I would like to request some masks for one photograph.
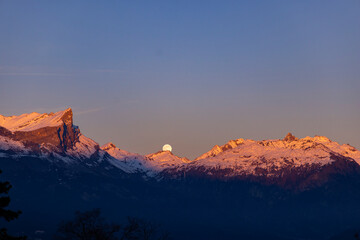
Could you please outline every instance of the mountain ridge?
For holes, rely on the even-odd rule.
[[[265,239],[319,239],[328,240],[327,237],[350,226],[357,226],[360,222],[360,209],[358,205],[360,198],[360,152],[352,146],[335,142],[326,137],[320,136],[297,138],[289,133],[282,139],[274,139],[257,141],[243,138],[228,141],[222,146],[217,145],[194,160],[179,157],[168,151],[160,151],[145,155],[129,152],[110,142],[101,146],[91,139],[86,137],[74,123],[71,109],[63,120],[61,113],[55,120],[56,126],[45,126],[29,131],[11,131],[0,125],[0,157],[2,176],[14,186],[11,193],[14,209],[20,209],[24,211],[13,231],[21,229],[34,239],[39,238],[33,233],[40,229],[48,233],[50,239],[57,223],[69,217],[75,210],[101,207],[107,215],[116,218],[128,215],[137,215],[149,218],[157,217],[163,223],[173,226],[176,231],[181,233],[185,229],[188,233],[176,239],[203,239],[203,233],[212,228],[220,228],[219,234],[215,236],[209,232],[207,239],[223,239],[224,228],[234,233],[245,232],[250,228],[256,226],[255,233],[260,227],[265,231],[272,233],[274,237]],[[239,239],[242,237],[232,237],[226,239]],[[245,239],[264,239],[264,237],[252,238]],[[36,127],[32,122],[32,128]]]
[[[341,145],[323,136],[297,138],[289,133],[282,139],[256,141],[242,138],[229,141],[222,146],[216,145],[209,151],[192,160],[179,157],[168,151],[161,151],[145,155],[130,152],[118,148],[112,143],[108,143],[100,147],[98,143],[83,135],[78,127],[73,124],[73,110],[69,108],[61,112],[45,114],[34,113],[8,117],[0,116],[0,150],[5,154],[10,151],[25,154],[37,154],[44,157],[54,157],[69,162],[94,158],[98,161],[107,161],[114,167],[130,174],[137,173],[152,177],[156,176],[162,178],[166,177],[177,178],[186,174],[190,176],[216,177],[220,179],[243,178],[281,178],[285,175],[289,175],[289,178],[300,178],[304,174],[314,174],[321,171],[329,166],[338,164],[337,161],[355,162],[358,166],[360,162],[360,151],[349,145],[345,144]],[[288,173],[291,169],[292,173]]]

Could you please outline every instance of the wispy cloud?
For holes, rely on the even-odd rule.
[[[56,73],[46,72],[0,72],[0,75],[11,76],[73,76],[77,74]]]
[[[116,69],[94,69],[93,72],[102,73],[120,73],[124,72],[124,70]]]
[[[74,113],[77,115],[82,115],[90,113],[97,112],[103,109],[101,108],[92,108],[94,109],[89,109],[81,111],[78,111]]]
[[[0,76],[78,76],[82,74],[105,73],[120,73],[124,72],[123,70],[119,69],[110,69],[104,68],[84,70],[67,71],[62,69],[50,69],[50,72],[47,67],[37,66],[12,66],[2,65],[4,66],[0,66]]]
[[[17,66],[7,65],[3,65],[1,66],[0,67],[0,75],[3,76],[73,76],[79,74],[75,72],[66,71],[59,69],[49,69],[48,67],[42,66]]]

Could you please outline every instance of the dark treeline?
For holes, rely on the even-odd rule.
[[[144,219],[132,217],[127,217],[127,221],[123,224],[113,223],[109,223],[105,218],[101,216],[101,212],[99,208],[83,212],[77,211],[73,220],[62,221],[59,225],[56,232],[52,238],[55,240],[170,240],[170,234],[162,229],[160,225]],[[9,181],[0,181],[0,219],[3,221],[9,222],[18,218],[22,211],[15,211],[8,209],[10,201],[9,191],[12,187]],[[0,240],[20,240],[33,239],[26,236],[16,236],[9,234],[7,228],[3,227],[0,227]],[[36,239],[42,239],[42,236],[37,236]],[[42,235],[42,230],[38,234]],[[18,229],[19,233],[22,229]],[[0,175],[2,172],[0,169]]]
[[[137,218],[129,217],[127,218],[127,222],[123,224],[110,223],[104,218],[101,215],[100,209],[93,209],[93,210],[82,212],[76,212],[73,220],[62,222],[59,226],[57,232],[54,237],[54,240],[170,240],[170,235],[161,229],[160,225],[153,223],[153,222]]]
[[[8,194],[10,189],[12,188],[11,184],[7,181],[3,181],[5,182],[0,182],[0,218],[8,222],[9,222],[16,219],[21,213],[21,211],[13,211],[6,208],[8,207],[10,202],[10,198]],[[7,229],[3,227],[0,227],[0,240],[25,240],[26,238],[27,237],[23,236],[16,237],[9,234],[8,233]],[[0,175],[2,173],[1,169],[0,171]]]
[[[169,237],[155,222],[171,233],[172,239],[248,239],[286,240],[303,239],[341,240],[354,239],[360,225],[360,209],[358,205],[360,198],[359,182],[357,178],[348,179],[339,177],[335,182],[303,192],[286,191],[275,186],[265,186],[254,182],[236,181],[218,181],[206,179],[186,178],[181,181],[177,180],[156,181],[151,179],[144,180],[141,176],[130,176],[115,172],[109,176],[109,172],[97,167],[96,172],[86,171],[73,167],[68,169],[58,164],[52,164],[37,158],[24,157],[16,160],[10,159],[2,159],[4,172],[1,176],[14,186],[10,193],[12,201],[10,208],[23,211],[19,218],[4,224],[8,229],[9,235],[16,236],[28,235],[28,239],[125,239],[168,239]],[[80,226],[87,226],[82,232],[76,231]],[[95,224],[80,225],[82,221]],[[1,206],[6,209],[10,200],[6,203]],[[125,220],[125,216],[135,216],[139,218],[131,217]],[[4,195],[8,197],[6,188]],[[76,210],[80,211],[72,217]],[[152,219],[150,222],[142,219]],[[101,211],[94,209],[99,207]]]

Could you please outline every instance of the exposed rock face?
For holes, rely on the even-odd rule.
[[[198,160],[203,159],[209,157],[213,157],[227,150],[232,149],[240,145],[241,144],[243,144],[245,140],[241,138],[240,139],[232,140],[231,140],[227,143],[221,146],[217,145],[214,146],[210,151],[203,154],[194,160]]]
[[[35,130],[29,131],[16,131],[12,132],[5,128],[0,126],[0,135],[8,137],[16,141],[22,141],[26,146],[30,147],[35,150],[37,150],[42,146],[61,152],[63,152],[73,147],[78,140],[78,136],[80,132],[78,128],[73,125],[73,115],[71,107],[63,112],[62,116],[58,119],[59,123],[59,126],[43,127],[39,128]],[[48,115],[51,116],[51,114]]]
[[[290,133],[288,133],[283,140],[284,141],[288,141],[289,142],[298,140],[298,138],[297,138]]]
[[[110,142],[106,144],[101,147],[102,150],[106,151],[111,149],[115,149],[117,147],[111,142]]]

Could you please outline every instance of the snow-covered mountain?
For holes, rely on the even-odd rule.
[[[167,168],[172,167],[181,167],[185,164],[190,162],[190,160],[176,156],[169,151],[162,151],[144,156],[139,154],[129,152],[118,148],[112,143],[107,143],[100,148],[116,160],[111,161],[114,165],[118,167],[124,171],[128,173],[142,172],[148,175],[153,176],[157,173],[162,171]]]
[[[230,141],[222,146],[216,146],[208,152],[202,155],[188,165],[187,168],[202,167],[220,169],[231,169],[238,173],[255,174],[260,174],[260,172],[271,172],[276,171],[282,168],[288,167],[313,166],[311,165],[322,166],[333,163],[337,157],[348,158],[349,161],[354,161],[360,164],[360,151],[347,144],[341,145],[323,136],[307,137],[300,139],[295,138],[290,132],[283,140],[267,140],[259,141],[239,139]]]
[[[73,124],[73,117],[72,108],[55,113],[37,113],[23,114],[19,116],[11,116],[9,117],[0,115],[0,151],[2,155],[20,155],[39,156],[43,158],[56,159],[69,163],[73,162],[80,163],[76,160],[97,159],[97,162],[106,161],[114,167],[119,169],[127,173],[141,173],[152,176],[168,167],[176,167],[181,166],[189,160],[175,156],[170,152],[160,152],[145,156],[138,154],[129,152],[118,148],[112,143],[107,143],[100,148],[98,143],[83,135],[78,127]]]
[[[158,171],[161,171],[168,168],[186,166],[186,164],[190,163],[190,160],[186,158],[181,158],[173,154],[172,152],[168,151],[160,151],[155,153],[147,155],[146,156],[148,160],[149,165],[154,169]]]
[[[13,151],[25,154],[39,155],[45,157],[49,156],[61,158],[66,161],[70,161],[71,158],[75,158],[86,159],[97,153],[99,149],[99,145],[93,140],[82,135],[78,127],[73,124],[73,116],[72,109],[70,108],[56,113],[42,113],[44,114],[36,113],[23,114],[19,116],[10,116],[8,117],[0,115],[0,150],[7,151]]]
[[[62,160],[68,163],[86,161],[89,165],[89,159],[97,163],[105,161],[112,166],[128,174],[139,173],[149,176],[158,176],[176,178],[185,176],[209,177],[218,179],[241,178],[294,179],[316,178],[322,171],[345,173],[354,171],[360,165],[360,151],[347,144],[341,145],[323,136],[307,137],[299,139],[289,133],[284,139],[258,141],[241,139],[232,140],[221,146],[216,145],[208,152],[191,161],[185,158],[181,158],[168,151],[161,151],[152,154],[144,155],[129,152],[118,148],[110,142],[101,147],[94,141],[83,135],[78,127],[73,124],[73,115],[71,107],[63,111],[47,114],[33,113],[7,117],[0,115],[0,156],[13,155],[35,155],[45,158]],[[328,178],[328,175],[321,177],[321,182]]]
[[[56,127],[60,126],[64,124],[72,124],[72,112],[71,108],[67,109],[56,113],[45,113],[41,114],[35,112],[27,114],[23,114],[19,116],[4,116],[0,115],[0,126],[4,127],[13,132],[20,131],[27,132],[47,127]]]
[[[132,173],[141,172],[145,173],[148,172],[147,161],[146,157],[139,154],[133,153],[117,148],[113,143],[109,142],[101,147],[101,150],[109,154],[112,158],[110,158],[111,163],[115,166],[128,173]]]
[[[360,151],[353,147],[347,144],[341,145],[323,136],[307,137],[299,139],[289,133],[284,139],[268,140],[259,141],[239,139],[230,141],[222,146],[215,146],[211,150],[185,165],[180,167],[169,168],[165,171],[168,177],[182,177],[186,176],[190,177],[220,179],[238,179],[256,181],[271,184],[281,185],[289,187],[296,187],[305,188],[315,185],[320,185],[328,181],[332,175],[341,174],[339,175],[359,174],[360,166]]]
[[[198,160],[203,159],[210,157],[213,157],[229,149],[235,148],[237,146],[243,143],[244,143],[244,139],[239,139],[235,140],[231,140],[227,143],[221,146],[217,145],[216,145],[209,151],[203,154],[194,160]]]
[[[101,146],[81,133],[79,128],[73,124],[73,114],[71,108],[60,112],[47,114],[32,113],[8,117],[0,115],[0,160],[3,179],[10,181],[13,186],[11,197],[14,208],[24,211],[20,219],[22,223],[15,225],[16,229],[27,229],[27,234],[42,229],[51,232],[51,227],[70,216],[75,209],[90,209],[101,207],[104,211],[115,215],[141,213],[150,218],[157,216],[167,222],[175,219],[174,225],[181,230],[195,228],[200,234],[192,239],[204,238],[203,233],[212,228],[221,228],[221,234],[216,239],[223,238],[223,230],[232,226],[235,233],[239,233],[239,224],[243,226],[242,232],[255,226],[267,227],[271,233],[275,233],[274,238],[262,237],[258,239],[325,239],[326,234],[335,234],[337,229],[346,229],[350,226],[360,226],[360,209],[358,205],[360,198],[360,151],[347,144],[341,145],[323,136],[307,137],[299,139],[289,133],[284,139],[256,141],[248,139],[232,140],[221,146],[217,145],[194,160],[179,157],[167,150],[145,155],[129,152],[110,143]],[[300,237],[288,238],[278,238],[278,233],[285,229],[284,237],[301,231]],[[307,230],[319,233],[312,238],[302,234]],[[229,239],[249,239],[245,235]],[[208,239],[214,235],[210,231]],[[292,226],[306,226],[300,228]],[[220,222],[218,216],[222,216]]]

